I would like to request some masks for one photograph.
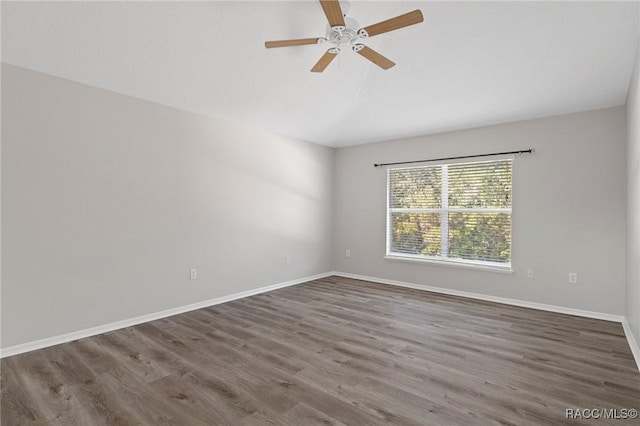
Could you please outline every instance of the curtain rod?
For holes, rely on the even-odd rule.
[[[419,160],[398,162],[384,163],[378,163],[374,164],[374,167],[379,167],[393,165],[407,164],[427,162],[439,161],[461,159],[482,157],[493,156],[505,155],[510,154],[516,154],[531,153],[535,150],[531,149],[526,149],[528,150],[523,150],[503,152],[470,155],[433,159]]]

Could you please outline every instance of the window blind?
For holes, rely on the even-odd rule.
[[[387,254],[412,257],[436,258],[440,260],[465,261],[506,265],[511,262],[512,159],[393,169],[388,169],[388,223]]]

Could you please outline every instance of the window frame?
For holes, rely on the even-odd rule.
[[[447,161],[439,161],[431,164],[418,166],[388,168],[386,178],[386,216],[385,259],[389,260],[414,263],[420,263],[480,270],[508,273],[514,273],[512,268],[513,260],[513,177],[514,155],[505,155],[489,160],[480,160],[476,158],[467,160]],[[441,254],[445,252],[448,254],[449,237],[448,233],[449,221],[443,219],[448,217],[449,213],[509,213],[511,221],[511,251],[510,262],[506,263],[455,258],[444,256],[431,256],[419,254],[400,253],[391,251],[392,232],[392,212],[425,213],[440,213],[441,249]],[[441,208],[423,208],[407,209],[390,207],[390,180],[392,171],[433,167],[445,167],[462,164],[491,162],[503,160],[511,160],[511,208],[448,208],[448,173],[442,173],[441,190]]]

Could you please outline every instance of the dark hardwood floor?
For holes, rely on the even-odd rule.
[[[640,378],[620,324],[400,288],[343,278],[331,277],[8,358],[1,360],[1,425],[37,425],[60,424],[89,425],[115,424],[130,425],[252,425],[263,424],[286,425],[441,425],[640,424],[639,420],[565,420],[567,408],[640,408]]]

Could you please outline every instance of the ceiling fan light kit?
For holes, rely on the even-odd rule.
[[[310,71],[315,72],[323,72],[335,57],[344,50],[350,49],[385,70],[391,68],[395,63],[364,44],[367,38],[423,22],[423,16],[420,10],[415,10],[366,27],[361,28],[356,20],[348,17],[343,12],[338,0],[320,0],[320,3],[329,23],[326,29],[326,37],[271,41],[265,42],[265,47],[270,48],[296,46],[327,43],[332,45]]]

